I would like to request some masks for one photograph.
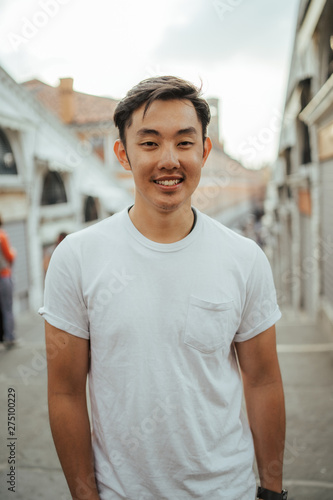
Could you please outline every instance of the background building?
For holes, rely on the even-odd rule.
[[[75,231],[96,220],[107,216],[129,204],[132,199],[120,186],[112,172],[106,172],[100,159],[89,150],[82,149],[82,144],[73,133],[31,95],[28,91],[18,84],[0,67],[0,209],[5,229],[9,235],[12,244],[17,250],[17,259],[13,267],[14,287],[14,313],[30,308],[34,311],[41,305],[44,279],[43,256],[45,249],[54,244],[59,233]]]
[[[266,218],[266,222],[270,228],[270,251],[281,302],[303,309],[313,318],[320,315],[329,322],[333,323],[333,78],[333,2],[324,0],[300,1],[282,128],[278,156],[275,166],[273,181],[269,187],[270,199],[265,205],[270,214]]]

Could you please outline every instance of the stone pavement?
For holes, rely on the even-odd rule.
[[[333,500],[333,331],[324,330],[320,325],[310,322],[306,317],[299,313],[290,313],[286,311],[281,319],[277,324],[277,336],[278,350],[286,400],[287,426],[284,477],[284,484],[290,490],[290,500]]]
[[[0,500],[71,500],[70,495],[61,471],[49,428],[48,421],[46,391],[46,369],[43,326],[43,321],[37,314],[27,313],[16,320],[18,337],[22,340],[20,346],[8,351],[0,350]],[[285,462],[285,485],[290,489],[290,500],[333,500],[333,332],[325,332],[320,327],[301,315],[286,312],[277,325],[279,355],[284,382],[287,410],[287,432]],[[11,389],[15,389],[16,419],[15,440],[8,435],[7,414],[8,395]],[[11,452],[16,461],[15,478],[15,492],[9,491],[8,476],[10,469],[8,461]]]

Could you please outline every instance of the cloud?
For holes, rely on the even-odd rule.
[[[186,63],[199,63],[203,66],[220,64],[227,59],[240,56],[280,63],[284,58],[284,54],[290,46],[290,40],[292,29],[292,21],[295,10],[295,3],[285,0],[272,0],[268,2],[264,0],[240,0],[239,5],[232,8],[232,2],[219,0],[210,0],[205,3],[199,0],[193,3],[185,22],[169,25],[160,43],[155,49],[154,55],[157,59],[172,60],[182,60]],[[179,4],[179,15],[184,15],[183,8],[186,4]],[[229,5],[230,9],[221,14],[222,5]]]

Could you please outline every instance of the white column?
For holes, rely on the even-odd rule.
[[[28,209],[27,232],[28,245],[29,253],[28,257],[29,261],[29,280],[30,284],[29,293],[29,306],[32,311],[37,311],[43,302],[43,284],[44,280],[43,271],[43,258],[42,247],[39,234],[39,211],[42,182],[41,174],[33,165],[32,169],[34,170],[35,174],[32,181],[28,184],[27,191],[27,196],[29,205]]]

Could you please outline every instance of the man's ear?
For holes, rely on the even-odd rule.
[[[204,144],[203,159],[202,167],[204,166],[207,159],[209,155],[212,148],[212,142],[210,138],[206,136]]]
[[[114,146],[114,151],[120,163],[125,170],[131,170],[131,168],[127,155],[125,147],[123,143],[119,138],[115,143]]]

